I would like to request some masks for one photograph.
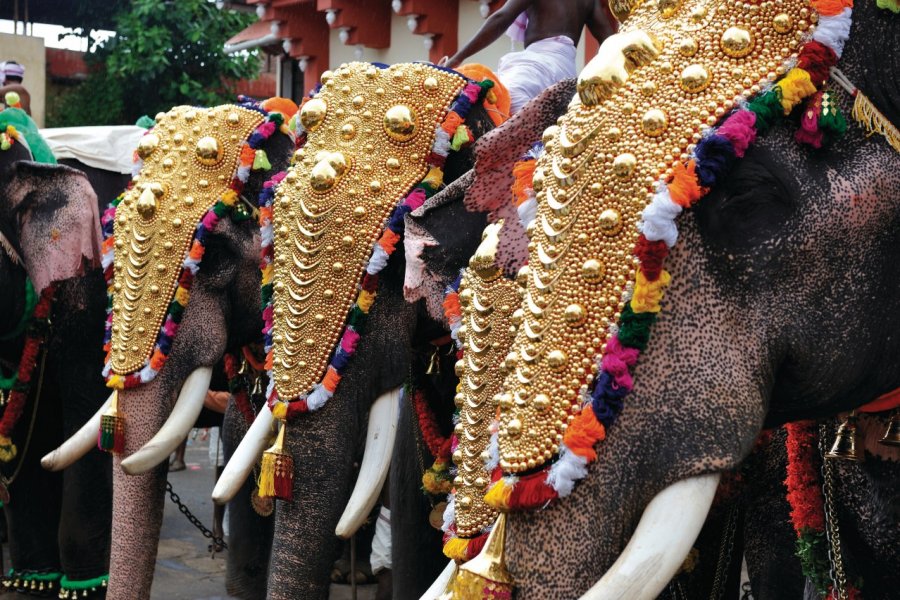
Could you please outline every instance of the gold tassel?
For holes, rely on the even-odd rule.
[[[282,422],[274,444],[263,453],[258,484],[260,498],[277,498],[288,501],[292,501],[293,477],[293,459],[283,448],[286,423]]]
[[[115,454],[121,454],[124,450],[124,446],[125,442],[124,437],[125,432],[124,417],[117,411],[118,390],[115,390],[112,396],[110,407],[101,417],[101,425],[98,434],[98,449]]]
[[[501,512],[492,530],[482,551],[474,558],[460,567],[453,584],[453,599],[458,600],[508,599],[512,596],[513,579],[506,568],[504,557],[506,515]]]
[[[857,89],[855,94],[855,98],[852,110],[852,116],[866,131],[868,135],[878,134],[883,136],[895,151],[900,152],[900,132],[872,103],[868,98]]]

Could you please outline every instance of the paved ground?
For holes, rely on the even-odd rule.
[[[209,542],[179,511],[176,505],[167,498],[151,598],[155,600],[226,600],[232,598],[226,594],[224,584],[225,558],[222,554],[211,559],[207,550]],[[213,505],[210,496],[214,483],[214,473],[208,457],[208,442],[197,437],[187,447],[185,459],[188,468],[184,471],[169,474],[169,480],[182,501],[201,521],[206,527],[212,528]],[[331,600],[350,600],[352,596],[350,586],[332,586]],[[375,586],[359,586],[357,600],[373,600]],[[0,600],[20,600],[29,596],[0,593]],[[4,544],[5,565],[10,565]]]

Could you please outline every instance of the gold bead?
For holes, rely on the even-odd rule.
[[[687,57],[693,56],[698,51],[698,45],[695,39],[689,37],[678,40],[677,45],[678,50],[681,55]]]
[[[680,4],[680,0],[659,0],[657,4],[660,15],[664,19],[668,19],[674,16]]]
[[[160,140],[157,134],[153,133],[148,133],[140,138],[137,151],[141,159],[145,159],[153,153],[159,145]]]
[[[310,185],[315,191],[322,192],[329,190],[335,185],[338,176],[336,171],[327,161],[319,161],[313,168],[310,173]]]
[[[327,104],[322,98],[313,98],[304,104],[300,112],[300,121],[302,126],[308,131],[313,131],[320,126],[325,119],[327,112]],[[323,81],[325,81],[325,74],[323,74]]]
[[[364,217],[366,213],[366,208],[362,206],[358,206],[354,208],[353,212],[354,216],[358,219],[360,219]]]
[[[404,105],[395,105],[388,109],[384,117],[383,123],[386,134],[395,141],[404,142],[408,141],[414,137],[416,129],[416,115],[414,111],[411,107]]]
[[[622,179],[628,179],[632,177],[636,168],[637,160],[634,154],[628,153],[624,153],[615,157],[613,164],[613,171],[616,176]]]
[[[395,157],[389,157],[385,163],[387,168],[393,170],[398,170],[400,167],[400,161]]]
[[[382,189],[382,184],[377,180],[372,180],[369,184],[369,188],[372,194],[378,194]]]
[[[356,129],[352,123],[345,123],[341,128],[340,134],[342,139],[346,141],[352,140],[356,135]]]
[[[660,109],[654,108],[647,111],[642,118],[641,124],[643,132],[649,136],[653,137],[657,137],[663,133],[666,129],[668,124],[666,114]]]
[[[607,236],[613,236],[619,233],[623,226],[622,220],[617,210],[609,208],[602,211],[599,220],[600,232]]]
[[[521,420],[517,418],[514,418],[509,421],[506,428],[510,436],[514,437],[519,436],[521,432],[522,426]]]
[[[564,320],[569,327],[575,328],[583,325],[586,319],[586,314],[584,308],[577,304],[572,304],[567,306],[564,312]]]
[[[720,38],[720,47],[727,56],[734,58],[741,58],[746,56],[752,52],[755,44],[755,40],[751,31],[744,28],[731,26],[727,29]]]
[[[533,404],[536,409],[540,411],[544,411],[548,409],[551,402],[549,397],[546,394],[540,393],[534,397]]]
[[[621,136],[621,131],[618,127],[612,126],[607,131],[606,136],[609,141],[614,142],[619,140]]]
[[[562,370],[565,366],[567,362],[567,355],[562,351],[557,349],[548,353],[547,358],[547,362],[551,369],[558,371]]]
[[[428,92],[432,92],[437,90],[439,86],[438,80],[434,77],[430,76],[423,81],[423,88]]]
[[[235,112],[231,112],[226,116],[226,121],[228,125],[235,126],[240,123],[240,115]]]
[[[787,13],[778,13],[772,20],[773,27],[777,33],[782,34],[789,33],[793,27],[793,18]]]
[[[680,85],[683,90],[689,93],[697,93],[707,88],[710,83],[710,79],[709,74],[706,68],[699,64],[690,64],[682,72],[680,78]]]

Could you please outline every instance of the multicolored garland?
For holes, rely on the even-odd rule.
[[[435,416],[429,405],[424,393],[421,389],[415,389],[408,396],[416,414],[419,428],[424,442],[430,453],[434,458],[434,462],[425,472],[422,477],[423,488],[426,493],[435,496],[449,493],[451,489],[451,480],[450,471],[452,446],[451,438],[442,435]]]
[[[443,168],[450,150],[456,151],[474,141],[474,136],[464,123],[472,107],[478,104],[493,86],[493,82],[487,80],[477,83],[469,81],[452,104],[442,123],[436,127],[434,144],[426,160],[429,172],[394,209],[381,236],[375,244],[361,283],[358,296],[346,319],[344,331],[335,349],[322,381],[307,395],[291,401],[279,400],[271,376],[267,394],[269,405],[274,416],[283,421],[290,421],[301,414],[320,409],[332,396],[351,358],[355,353],[363,328],[377,292],[379,274],[386,266],[390,257],[403,237],[405,216],[418,208],[443,185]],[[271,265],[273,249],[272,245],[271,214],[269,209],[265,222],[261,213],[263,248],[263,296],[266,302],[263,314],[265,323],[264,330],[268,369],[272,368],[272,339],[273,309],[271,299],[272,275],[266,276],[266,269]],[[298,135],[305,134],[299,121],[295,119]],[[267,207],[271,206],[271,198]]]
[[[664,292],[671,278],[661,265],[677,238],[676,217],[701,199],[723,176],[759,134],[764,133],[805,99],[813,96],[829,77],[829,70],[837,63],[850,30],[852,0],[811,0],[810,5],[819,15],[819,21],[811,39],[800,50],[797,64],[771,88],[748,101],[746,107],[735,110],[715,129],[709,131],[697,145],[688,164],[677,164],[669,183],[661,184],[651,202],[642,213],[641,233],[633,253],[641,261],[632,292],[609,341],[600,366],[600,371],[589,398],[591,410],[581,410],[566,430],[557,461],[550,466],[523,476],[506,476],[493,485],[485,497],[486,503],[505,511],[533,509],[570,494],[576,482],[587,475],[587,465],[598,458],[594,446],[602,441],[622,410],[624,399],[634,386],[631,371],[649,340],[650,328],[656,319]]]
[[[17,449],[11,438],[12,432],[20,418],[28,398],[39,354],[47,342],[50,331],[50,316],[56,287],[52,283],[42,291],[38,300],[29,313],[29,320],[25,328],[25,342],[17,371],[11,377],[0,380],[0,389],[11,391],[0,422],[0,461],[9,462],[17,455]]]
[[[791,521],[797,535],[796,554],[800,560],[802,572],[815,588],[821,598],[829,597],[831,588],[831,565],[825,526],[825,513],[820,474],[821,462],[818,444],[819,440],[816,423],[812,421],[801,421],[786,424],[787,476],[785,482],[787,490],[787,499],[791,507]],[[858,589],[848,583],[848,593],[850,600],[858,600],[863,598]]]

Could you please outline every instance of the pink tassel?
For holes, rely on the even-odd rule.
[[[821,148],[824,137],[824,132],[820,129],[818,125],[821,106],[822,92],[818,92],[809,99],[801,117],[800,127],[795,134],[795,138],[797,142],[809,145],[817,149]]]
[[[361,336],[357,332],[353,331],[348,328],[345,331],[340,343],[343,350],[348,354],[354,354],[356,346]]]
[[[408,206],[414,211],[423,205],[426,199],[426,195],[424,190],[420,188],[416,188],[407,196],[404,203]]]

